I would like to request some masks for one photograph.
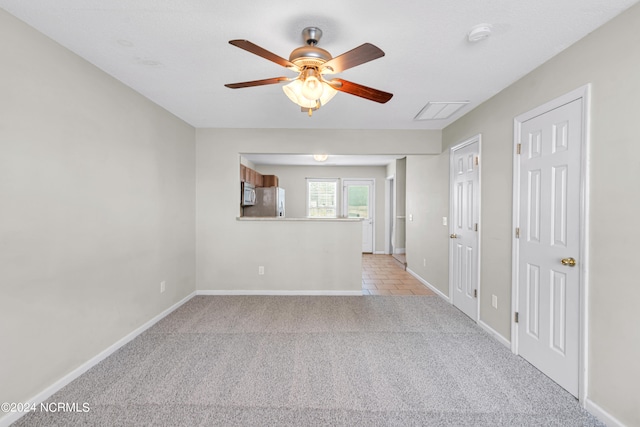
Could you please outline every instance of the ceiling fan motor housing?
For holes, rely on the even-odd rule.
[[[304,66],[313,66],[318,67],[322,64],[332,59],[331,53],[315,46],[303,46],[293,50],[289,58],[289,61],[301,67]]]
[[[289,60],[293,63],[302,68],[305,67],[319,67],[324,63],[332,59],[331,54],[327,51],[316,46],[322,35],[322,31],[316,27],[306,27],[302,32],[302,37],[306,44],[306,45],[295,49],[291,53]]]

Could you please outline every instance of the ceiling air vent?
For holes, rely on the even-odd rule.
[[[414,118],[415,121],[426,120],[438,120],[447,119],[459,110],[469,103],[469,101],[458,101],[454,102],[428,102]]]

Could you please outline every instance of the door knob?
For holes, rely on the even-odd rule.
[[[576,265],[576,262],[574,258],[566,258],[561,260],[562,265],[573,267]]]
[[[454,239],[458,237],[456,234],[451,234],[450,237],[452,239]]]

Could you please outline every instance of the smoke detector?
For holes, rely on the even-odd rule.
[[[472,27],[467,36],[469,42],[474,43],[481,41],[487,38],[491,35],[492,30],[492,26],[486,23],[482,23]]]

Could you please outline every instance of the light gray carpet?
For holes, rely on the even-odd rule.
[[[579,407],[577,400],[475,325],[468,318],[438,297],[381,297],[332,297],[198,296],[50,398],[52,402],[89,402],[90,413],[31,413],[17,422],[16,426],[73,426],[77,425],[114,426],[159,425],[168,426],[308,426],[315,425],[358,426],[590,426],[603,425]]]

